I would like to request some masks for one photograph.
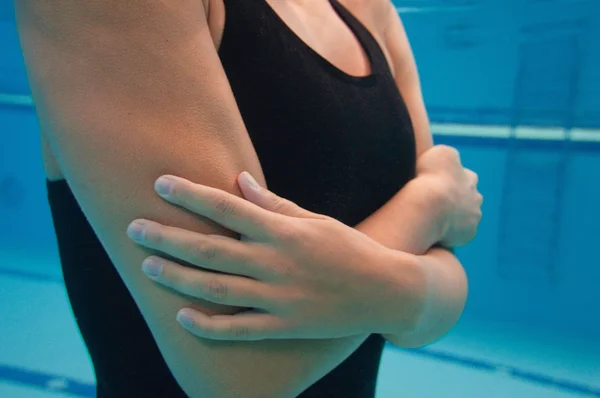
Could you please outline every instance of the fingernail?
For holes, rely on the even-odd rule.
[[[254,178],[249,172],[245,171],[243,173],[249,184],[252,189],[257,190],[261,187],[260,186]]]
[[[142,264],[142,269],[148,276],[153,277],[157,277],[161,275],[163,267],[162,263],[158,260],[154,258],[150,257],[144,260]]]
[[[184,309],[178,312],[177,317],[177,321],[183,326],[187,328],[189,328],[193,326],[193,320],[188,310]]]
[[[166,176],[161,176],[155,183],[155,189],[158,194],[163,196],[167,196],[171,194],[174,183],[174,182],[170,177]]]
[[[127,229],[127,233],[130,238],[135,241],[142,241],[144,238],[146,229],[146,225],[143,221],[139,220],[135,220],[131,223],[130,223]]]

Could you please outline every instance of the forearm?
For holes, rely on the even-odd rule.
[[[446,210],[444,203],[443,192],[434,186],[425,184],[419,176],[409,183],[383,206],[354,228],[390,249],[397,250],[416,255],[426,254],[430,248],[442,240]]]
[[[382,334],[390,343],[403,348],[417,347],[428,344],[440,338],[455,324],[463,310],[467,292],[466,277],[462,266],[454,254],[443,248],[431,248],[442,239],[446,214],[449,209],[444,203],[444,193],[426,181],[415,179],[407,184],[402,190],[382,207],[355,228],[392,250],[389,264],[385,264],[389,279],[393,282],[383,305],[388,308],[387,333]]]
[[[389,248],[417,255],[425,254],[430,248],[444,239],[445,225],[448,208],[447,193],[443,191],[439,185],[433,184],[421,175],[410,181],[402,190],[380,209],[355,228]],[[417,68],[410,44],[402,23],[393,3],[387,2],[383,27],[385,44],[391,59],[390,66],[395,76],[396,84],[408,111],[414,132],[416,154],[418,159],[433,146],[433,139],[431,134],[429,120],[424,102]]]

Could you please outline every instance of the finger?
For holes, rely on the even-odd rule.
[[[142,219],[138,219],[131,223],[127,231],[132,240],[147,248],[153,249],[193,265],[215,271],[246,276],[261,280],[269,261],[265,257],[265,253],[260,246],[230,238],[216,235],[206,235],[179,228],[167,226],[151,221]]]
[[[209,316],[193,309],[189,308],[185,308],[178,312],[177,319],[181,325],[193,334],[199,337],[214,340],[245,341],[254,341],[268,339],[276,339],[291,338],[284,335],[283,321],[271,314],[249,311],[240,313],[233,315],[223,315]]]
[[[150,256],[142,264],[142,269],[151,279],[164,286],[188,296],[224,305],[244,307],[263,308],[275,299],[268,300],[267,294],[269,290],[267,286],[260,282],[252,279],[233,275],[220,274],[187,267],[157,256]]]
[[[460,152],[456,148],[445,145],[436,145],[429,150],[429,154],[447,162],[461,164],[461,159]]]
[[[281,215],[265,210],[246,200],[222,190],[194,183],[181,178],[168,175],[158,179],[155,186],[157,193],[170,202],[178,205],[199,215],[206,217],[231,230],[258,240],[269,238],[271,230],[270,226],[280,222]]]
[[[277,195],[266,188],[261,187],[251,175],[247,172],[242,172],[238,178],[238,184],[246,200],[251,202],[264,209],[277,213],[292,217],[307,218],[325,218],[326,216],[315,213],[305,209],[290,201]]]

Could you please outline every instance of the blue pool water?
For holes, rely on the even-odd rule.
[[[485,197],[484,216],[479,234],[473,243],[457,252],[469,274],[471,294],[463,319],[452,333],[440,342],[421,350],[403,351],[388,346],[383,360],[378,397],[454,397],[458,398],[493,397],[553,397],[600,396],[600,291],[596,288],[600,277],[600,265],[593,254],[600,239],[600,214],[597,209],[600,198],[600,130],[579,131],[588,141],[548,140],[556,131],[548,129],[534,131],[547,139],[497,138],[503,134],[527,134],[527,129],[444,124],[434,126],[436,142],[456,146],[460,151],[465,165],[479,173],[481,190]],[[69,309],[62,283],[45,194],[33,110],[25,108],[0,108],[0,120],[9,123],[13,134],[3,149],[0,164],[0,216],[2,220],[0,279],[0,315],[0,397],[92,396],[94,378],[90,365]]]
[[[480,188],[485,197],[484,216],[476,241],[457,252],[470,277],[470,298],[462,320],[446,338],[420,351],[386,347],[378,387],[378,398],[533,398],[600,397],[600,261],[597,254],[600,237],[600,66],[600,2],[580,0],[562,1],[460,1],[396,0],[417,56],[436,142],[458,147],[465,165],[480,174]],[[69,307],[62,282],[45,190],[37,125],[18,48],[10,7],[0,5],[0,226],[0,398],[93,397],[94,375]]]

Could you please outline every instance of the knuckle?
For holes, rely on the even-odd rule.
[[[475,228],[467,237],[465,244],[465,245],[472,242],[475,238],[477,233],[477,231]]]
[[[472,170],[468,169],[466,169],[468,173],[471,177],[474,182],[477,183],[479,181],[479,177],[477,173]]]
[[[208,298],[219,300],[223,300],[227,298],[229,294],[229,288],[227,285],[216,279],[212,279],[207,282],[206,287],[206,294]]]
[[[456,148],[444,145],[443,145],[441,149],[440,148],[441,152],[445,158],[449,160],[458,161],[460,160],[460,156],[459,152]]]
[[[238,327],[230,326],[229,330],[229,334],[236,339],[243,340],[247,340],[250,336],[250,332],[249,328],[245,327]]]
[[[206,261],[214,261],[217,256],[217,251],[215,247],[202,240],[196,240],[190,244],[188,250],[190,257],[193,261],[201,262]]]
[[[215,201],[214,207],[217,212],[222,216],[224,217],[228,217],[234,214],[236,209],[234,204],[230,199],[224,198],[217,198]]]
[[[454,147],[446,146],[446,149],[449,154],[450,155],[454,157],[459,157],[460,155],[459,151],[455,148]]]

